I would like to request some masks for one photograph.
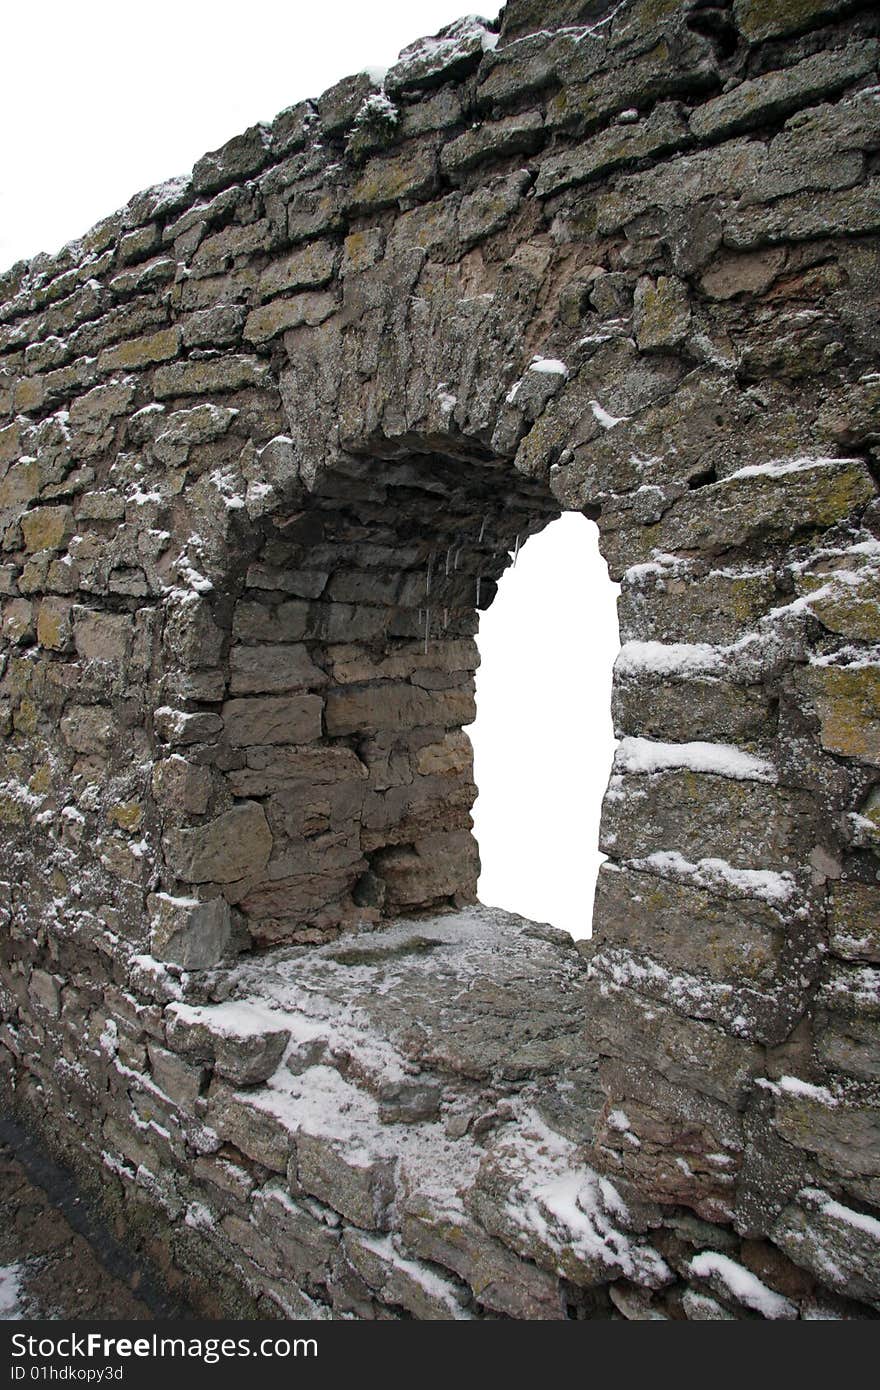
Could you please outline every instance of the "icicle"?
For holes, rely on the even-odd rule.
[[[449,612],[448,607],[444,607],[443,612],[443,632],[445,633],[448,627],[449,617]]]
[[[447,546],[445,562],[445,576],[448,577],[450,573],[450,561],[452,553],[452,546]]]
[[[515,542],[515,546],[513,558],[513,566],[516,566],[520,545],[520,537],[518,533]]]
[[[430,628],[431,612],[430,608],[425,609],[425,625],[424,648],[424,653],[427,654],[428,648]]]
[[[477,575],[476,582],[476,593],[475,606],[479,609],[480,599],[481,581],[481,577]]]
[[[459,561],[462,547],[460,545],[455,551],[453,568],[456,572],[459,566]]]
[[[480,530],[478,537],[477,544],[482,542],[489,515],[484,514]]]

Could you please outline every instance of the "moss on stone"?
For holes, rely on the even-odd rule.
[[[143,807],[140,801],[120,802],[111,808],[107,816],[110,822],[123,830],[133,832],[139,828],[143,819]]]
[[[825,749],[880,767],[880,667],[860,666],[845,667],[827,666],[812,668],[812,680],[817,690],[816,706],[821,722],[820,740]]]

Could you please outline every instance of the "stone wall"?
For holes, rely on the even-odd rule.
[[[861,1316],[880,1304],[877,855],[880,814],[876,306],[880,269],[878,17],[854,0],[578,3],[511,0],[496,26],[470,19],[406,50],[380,86],[358,74],[203,157],[188,176],[138,195],[76,243],[0,275],[0,720],[3,724],[0,1045],[8,1094],[96,1182],[152,1256],[233,1304],[327,1316]],[[565,508],[597,519],[610,572],[622,585],[613,713],[621,743],[605,800],[594,937],[580,956],[556,937],[474,911],[477,855],[469,827],[475,625],[516,545]],[[326,1000],[317,1032],[305,991],[290,991],[291,960]],[[533,953],[571,1009],[551,1007],[523,960]],[[449,1029],[480,1039],[467,1059],[437,1039]],[[423,953],[437,964],[436,995],[414,982]],[[442,932],[473,933],[480,968]],[[367,1004],[394,984],[389,1016]],[[426,913],[422,930],[382,925]],[[374,972],[390,950],[408,969]]]

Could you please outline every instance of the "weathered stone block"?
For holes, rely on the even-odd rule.
[[[41,506],[31,510],[22,517],[21,526],[26,551],[31,553],[47,550],[57,550],[63,548],[75,529],[73,512],[69,506]]]
[[[404,683],[385,682],[374,686],[359,688],[331,688],[327,695],[326,726],[330,736],[364,731],[404,729],[425,726],[454,727],[471,722],[474,716],[472,694],[468,691],[448,691],[428,692]]]
[[[430,143],[415,144],[392,157],[374,159],[368,162],[353,188],[351,195],[354,206],[359,210],[376,210],[393,205],[403,200],[418,200],[429,196],[436,188],[438,180],[435,147]]]
[[[248,315],[243,332],[247,341],[258,344],[266,342],[281,333],[307,325],[313,327],[320,325],[338,308],[335,296],[330,291],[301,294],[288,299],[274,301],[255,309]]]
[[[773,1128],[788,1144],[817,1156],[835,1170],[870,1178],[880,1175],[880,1110],[871,1102],[869,1090],[851,1085],[845,1094],[804,1081],[797,1077],[784,1077],[774,1091]]]
[[[117,256],[119,263],[125,265],[141,260],[150,255],[160,243],[159,227],[155,224],[151,223],[134,230],[122,236],[118,242]]]
[[[169,831],[164,838],[166,858],[176,877],[191,883],[213,882],[230,883],[243,878],[257,878],[264,872],[272,849],[272,836],[262,807],[256,802],[246,801],[237,804],[228,812],[194,829]]]
[[[690,324],[691,310],[686,285],[673,277],[661,276],[654,281],[647,277],[640,279],[636,287],[634,301],[634,327],[639,348],[643,351],[658,349],[670,349],[678,345],[686,335]]]
[[[321,738],[323,702],[319,696],[305,694],[293,697],[244,699],[227,701],[222,710],[225,735],[232,746],[301,744],[313,742]]]
[[[169,654],[168,665],[178,665],[191,670],[216,667],[219,662],[226,633],[216,622],[211,606],[204,600],[196,598],[191,601],[171,606],[165,623],[164,644]]]
[[[17,645],[31,645],[35,635],[34,608],[30,600],[21,598],[12,598],[2,605],[2,624],[0,624],[0,631],[6,640]]]
[[[255,1192],[253,1202],[253,1220],[256,1227],[282,1255],[288,1270],[292,1270],[297,1279],[319,1284],[326,1282],[331,1263],[340,1243],[340,1233],[337,1227],[319,1219],[294,1201],[283,1187],[271,1183]],[[328,1217],[336,1215],[328,1212]]]
[[[175,326],[141,338],[129,340],[115,346],[104,349],[98,356],[98,372],[108,372],[145,367],[174,358],[179,351],[181,340],[181,329]]]
[[[772,982],[778,969],[784,926],[783,919],[761,900],[725,900],[706,890],[660,879],[649,874],[600,869],[597,888],[596,909],[599,928],[593,940],[598,948],[604,944],[626,946],[637,955],[644,953],[664,962],[674,969],[688,970],[697,965],[714,979],[727,981]]]
[[[692,112],[689,121],[691,131],[701,140],[725,138],[756,126],[783,118],[800,107],[847,86],[869,71],[876,63],[876,43],[866,42],[835,51],[825,50],[787,68],[766,73],[754,79],[748,79],[726,92],[703,103]]]
[[[7,465],[11,463],[18,457],[21,445],[21,425],[16,421],[10,424],[0,428],[0,465]]]
[[[161,1090],[176,1104],[191,1110],[202,1091],[208,1075],[206,1068],[186,1062],[154,1041],[149,1041],[147,1047],[152,1077]]]
[[[513,1318],[533,1320],[561,1320],[565,1316],[558,1278],[530,1262],[520,1260],[501,1243],[492,1239],[461,1210],[446,1211],[429,1197],[414,1192],[406,1198],[402,1229],[407,1245],[423,1258],[451,1270],[469,1284],[478,1303],[491,1310]]]
[[[34,969],[31,973],[28,991],[38,1008],[51,1017],[58,1018],[61,1012],[61,986],[63,982],[62,978],[41,969]]]
[[[414,1080],[410,1081],[388,1082],[381,1085],[378,1092],[379,1118],[382,1123],[413,1123],[436,1118],[439,1113],[442,1096],[442,1088],[437,1082]]]
[[[71,706],[61,720],[61,732],[65,742],[75,751],[86,754],[97,753],[106,753],[112,743],[114,736],[114,722],[111,710],[104,706]]]
[[[806,1188],[799,1193],[796,1201],[787,1206],[772,1229],[771,1238],[798,1264],[810,1268],[819,1280],[853,1297],[860,1298],[880,1307],[880,1222],[863,1212],[847,1207],[820,1189]]]
[[[69,648],[72,635],[71,611],[72,607],[71,601],[63,598],[46,598],[40,604],[37,619],[37,642],[49,650],[63,651]]]
[[[817,1026],[816,1055],[821,1065],[829,1070],[867,1082],[880,1082],[880,1020],[876,1017],[860,1017],[830,1012],[818,1015]],[[875,998],[880,998],[880,987],[874,979]],[[858,995],[851,1000],[854,1010],[858,1008]]]
[[[77,510],[77,520],[117,521],[125,516],[125,499],[117,489],[109,488],[105,490],[84,493],[81,498]]]
[[[371,1158],[362,1147],[325,1136],[315,1136],[300,1129],[296,1140],[297,1178],[302,1188],[340,1212],[355,1224],[368,1230],[387,1230],[390,1225],[389,1207],[394,1197],[396,1162],[389,1158]]]
[[[73,611],[74,641],[77,653],[83,660],[104,662],[119,666],[124,663],[130,651],[133,633],[132,617],[124,614],[107,613],[75,607]]]
[[[222,730],[222,721],[219,715],[209,712],[198,712],[192,713],[163,706],[154,711],[153,724],[157,737],[163,741],[173,745],[185,745],[197,743],[215,738]]]
[[[231,392],[253,387],[262,389],[271,388],[272,382],[269,365],[253,357],[241,356],[210,360],[181,362],[160,367],[156,370],[153,383],[154,394],[158,400],[181,396]]]
[[[206,1121],[221,1138],[232,1144],[249,1158],[274,1172],[285,1174],[290,1157],[292,1140],[288,1127],[268,1108],[259,1103],[263,1094],[259,1089],[248,1095],[238,1093],[224,1081],[214,1080],[209,1091]]]
[[[641,859],[656,851],[675,850],[691,862],[704,858],[721,858],[745,868],[802,866],[816,841],[818,809],[810,796],[770,786],[762,781],[739,781],[706,773],[680,771],[625,778],[619,795],[605,801],[601,842],[616,859]]]
[[[463,246],[468,247],[484,239],[504,227],[521,203],[529,182],[529,175],[523,171],[491,180],[463,198],[459,209],[459,236]]]
[[[36,460],[24,460],[12,464],[0,482],[0,510],[27,505],[39,496],[42,481],[40,468]]]
[[[223,899],[218,898],[207,901],[176,897],[163,893],[155,893],[149,899],[151,926],[150,950],[157,959],[170,961],[189,969],[205,969],[216,965],[224,956],[231,942],[231,920],[229,907]]]
[[[202,815],[207,810],[211,789],[211,777],[209,769],[192,764],[178,754],[173,754],[169,757],[155,761],[152,772],[152,791],[158,802],[162,805],[183,814]]]
[[[298,290],[317,289],[327,284],[332,279],[337,252],[333,243],[326,241],[317,241],[298,248],[280,259],[270,262],[260,274],[259,290],[262,297],[267,298],[283,292],[288,294]]]
[[[880,896],[876,887],[854,883],[836,883],[833,888],[829,908],[829,944],[832,952],[846,960],[880,963]]]
[[[171,1003],[166,1012],[166,1036],[169,1046],[175,1050],[212,1064],[219,1074],[237,1085],[250,1086],[264,1082],[277,1069],[290,1037],[290,1029],[284,1026],[282,1016],[250,1003],[229,1002],[203,1007]]]
[[[309,632],[309,604],[300,600],[292,600],[271,608],[267,604],[242,601],[236,604],[233,625],[233,636],[247,642],[266,642],[283,643],[301,641]],[[319,588],[323,586],[326,577],[322,576]],[[304,587],[311,587],[307,578]],[[267,584],[270,576],[266,576]]]
[[[124,414],[131,404],[135,393],[134,381],[129,379],[102,386],[95,386],[83,396],[79,396],[73,402],[70,408],[70,420],[73,425],[89,432],[97,432],[105,427],[109,419]]]
[[[233,646],[230,656],[230,690],[233,695],[256,694],[268,694],[307,689],[317,689],[327,684],[327,675],[314,663],[305,644],[278,644],[273,645]]]
[[[385,78],[386,89],[392,92],[412,88],[431,87],[444,81],[459,79],[478,66],[484,52],[491,49],[495,40],[483,21],[473,15],[457,20],[441,29],[436,36],[428,40],[418,40],[402,49],[397,62],[388,71]]]
[[[830,751],[873,766],[880,766],[880,666],[858,664],[850,667],[828,665],[810,667],[808,684],[815,692],[815,702],[821,725],[820,739],[823,747]]]
[[[217,150],[203,156],[193,167],[192,186],[197,193],[210,193],[258,173],[265,165],[269,157],[269,131],[264,125],[255,125],[241,135],[235,137]]]
[[[675,103],[659,103],[647,118],[632,124],[615,125],[561,155],[553,156],[542,163],[536,186],[537,196],[546,196],[589,181],[644,158],[658,158],[689,143],[687,124]]]
[[[789,34],[797,33],[815,26],[823,21],[848,10],[851,6],[851,0],[734,0],[733,12],[737,26],[742,34],[752,43]]]
[[[875,489],[863,464],[859,460],[807,458],[746,467],[731,476],[683,497],[657,525],[648,529],[651,545],[667,551],[682,549],[713,551],[823,530],[859,511],[874,495]]]
[[[405,1308],[415,1317],[422,1320],[454,1320],[469,1317],[462,1306],[466,1292],[451,1279],[446,1278],[417,1261],[403,1257],[396,1251],[390,1237],[375,1237],[350,1228],[344,1234],[344,1244],[347,1257],[368,1286],[376,1292],[383,1302]]]
[[[476,881],[479,865],[476,843],[468,831],[450,831],[425,835],[416,840],[411,847],[394,846],[374,854],[372,860],[374,871],[385,885],[388,905],[403,908],[435,903],[451,896],[457,896],[466,901],[474,901],[476,897]]]
[[[712,1097],[735,1109],[743,1104],[763,1055],[761,1048],[733,1037],[712,1025],[680,1016],[653,1000],[641,999],[630,990],[603,985],[589,988],[587,1011],[587,1036],[589,1044],[602,1055],[618,1058],[637,1058],[674,1083]]]
[[[487,159],[498,159],[519,154],[530,154],[539,148],[542,140],[543,118],[539,111],[529,111],[490,123],[476,125],[443,147],[440,156],[441,168],[452,176],[463,173]]]

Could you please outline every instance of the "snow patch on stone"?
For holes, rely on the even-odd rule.
[[[737,780],[758,781],[771,783],[776,781],[775,769],[767,760],[748,753],[732,745],[699,741],[678,744],[650,740],[638,737],[626,737],[621,740],[614,759],[614,771],[635,774],[653,774],[680,769],[717,775]]]

